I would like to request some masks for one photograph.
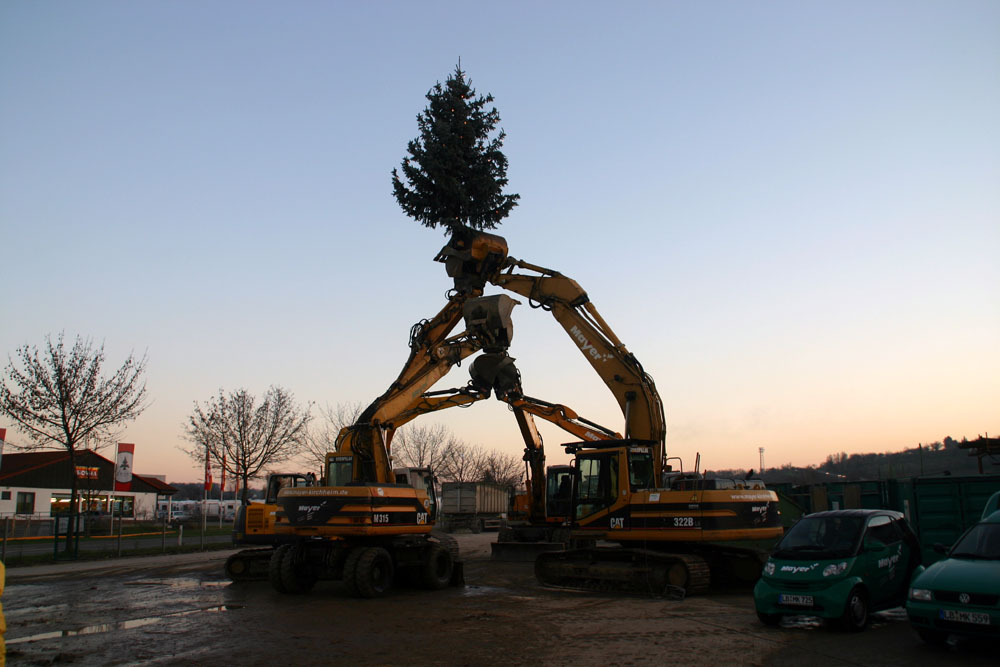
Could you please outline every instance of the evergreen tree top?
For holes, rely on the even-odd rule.
[[[493,134],[501,118],[495,107],[486,108],[495,100],[492,95],[478,96],[459,65],[442,86],[439,81],[425,94],[429,104],[417,117],[419,136],[409,142],[400,170],[392,169],[393,194],[405,213],[427,227],[444,226],[446,233],[461,225],[479,229],[493,229],[508,215],[519,199],[518,194],[504,194],[508,161],[501,149],[505,134],[503,130]]]

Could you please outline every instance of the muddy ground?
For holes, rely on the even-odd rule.
[[[309,596],[278,595],[266,582],[231,585],[222,573],[223,552],[11,569],[3,602],[8,625],[7,652],[9,665],[166,665],[221,664],[235,660],[243,664],[456,665],[528,664],[559,665],[810,665],[996,665],[988,644],[962,641],[943,649],[926,646],[911,632],[901,609],[880,614],[868,630],[856,636],[828,628],[810,619],[794,619],[781,628],[766,628],[757,621],[749,590],[714,590],[706,595],[679,601],[544,589],[535,582],[530,564],[490,562],[489,543],[496,535],[457,535],[465,558],[466,587],[434,592],[400,588],[381,600],[347,598],[337,582],[320,582]]]

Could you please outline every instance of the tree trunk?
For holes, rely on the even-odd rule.
[[[67,554],[71,551],[78,527],[77,524],[78,510],[77,506],[78,484],[75,462],[75,447],[68,446],[71,481],[70,518],[70,528],[68,532],[66,546],[65,550]]]

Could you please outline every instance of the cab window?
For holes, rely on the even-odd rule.
[[[648,450],[644,452],[630,451],[628,457],[630,490],[635,491],[641,489],[645,489],[654,488],[654,484],[653,463],[651,454]]]
[[[333,456],[328,459],[327,463],[328,467],[327,474],[327,485],[332,487],[345,486],[349,484],[353,481],[353,456]]]
[[[866,543],[875,543],[881,545],[887,545],[892,544],[900,540],[901,538],[896,527],[889,516],[880,515],[873,517],[869,520],[865,537]]]

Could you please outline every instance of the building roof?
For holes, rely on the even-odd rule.
[[[73,473],[70,469],[70,456],[67,450],[6,453],[0,459],[0,486],[16,486],[30,488],[72,488]],[[104,492],[113,489],[115,463],[91,450],[78,450],[74,457],[78,490]],[[175,487],[154,478],[133,474],[131,491],[141,493],[156,493],[160,495],[173,495],[178,491]]]

